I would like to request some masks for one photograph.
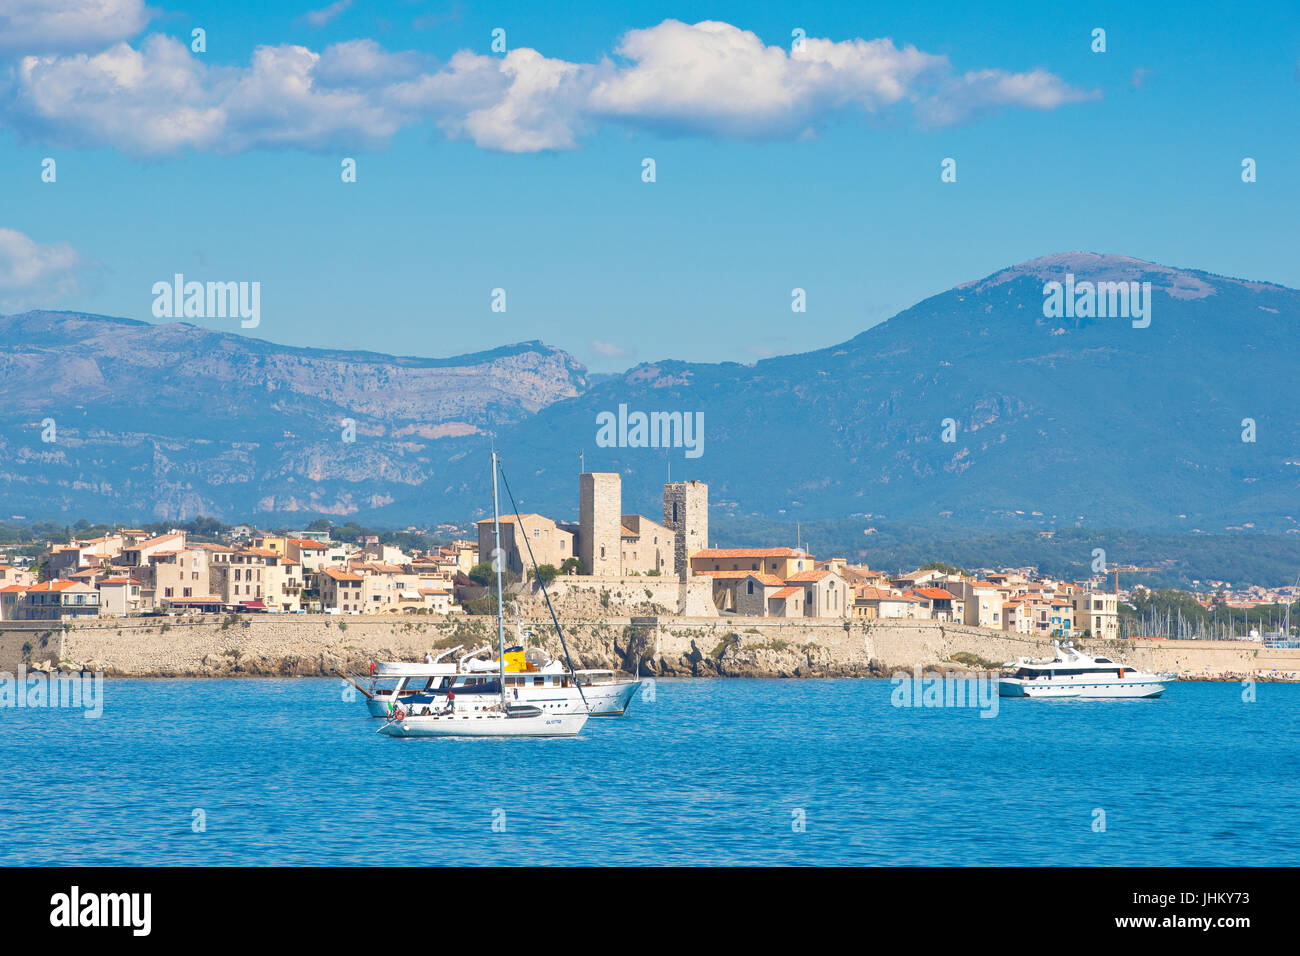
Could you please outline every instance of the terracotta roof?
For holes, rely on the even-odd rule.
[[[840,567],[839,574],[847,579],[862,580],[871,577],[879,576],[879,573],[870,570],[864,567],[845,564]]]
[[[321,542],[311,539],[294,539],[292,538],[287,540],[301,549],[318,550],[328,550],[329,546]]]
[[[896,599],[902,597],[899,595],[895,595],[884,589],[869,587],[863,587],[856,592],[856,598],[867,601]]]
[[[946,590],[939,588],[930,587],[918,589],[916,593],[921,596],[933,600],[953,600],[955,596]]]
[[[180,534],[176,533],[168,533],[141,542],[137,542],[133,547],[127,550],[138,550],[159,545],[168,541],[178,539],[184,537]]]
[[[745,577],[753,577],[765,586],[770,586],[781,587],[786,583],[782,579],[775,575],[767,573],[750,571]]]
[[[522,513],[519,517],[525,519],[532,518],[546,520],[542,515],[535,513]],[[514,523],[516,519],[514,515],[502,515],[499,520],[502,524],[509,523]],[[486,524],[491,525],[494,519],[486,518],[475,522],[480,525]]]
[[[812,560],[814,556],[788,548],[739,548],[737,549],[706,549],[694,553],[691,558],[702,558],[709,559],[737,557],[803,557]]]
[[[774,599],[784,599],[789,597],[802,591],[802,588],[794,586],[789,586],[781,589],[771,596]]]
[[[832,573],[830,570],[814,570],[800,572],[790,576],[787,580],[791,582],[814,582],[819,581]]]
[[[9,593],[24,592],[29,590],[29,586],[14,584],[0,587],[0,593]]]
[[[44,592],[49,591],[62,591],[78,585],[77,581],[57,579],[55,580],[41,583],[30,588],[33,591],[40,591]]]
[[[331,567],[322,570],[322,573],[337,581],[350,581],[361,582],[363,579],[360,575],[340,569]]]

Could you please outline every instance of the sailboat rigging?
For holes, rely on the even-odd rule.
[[[559,620],[549,596],[545,582],[538,573],[538,567],[527,534],[522,535],[526,546],[536,579],[540,585],[542,592],[562,646],[570,673],[576,673]],[[522,529],[523,525],[519,510],[503,471],[499,466],[502,482],[509,497],[517,522],[516,527]],[[580,683],[577,687],[585,708],[591,710]],[[499,525],[498,525],[496,546],[498,555],[500,554]],[[500,574],[498,570],[498,595],[500,595]],[[495,487],[495,471],[494,473],[494,489]]]
[[[526,704],[511,706],[506,696],[503,575],[501,561],[498,483],[499,461],[497,453],[492,450],[492,483],[495,549],[493,564],[496,571],[498,650],[498,703],[491,707],[457,707],[451,693],[409,699],[408,703],[395,702],[393,714],[378,731],[384,735],[396,737],[455,737],[470,736],[537,737],[576,736],[589,718],[585,697],[583,710],[553,710],[548,712],[537,706]]]

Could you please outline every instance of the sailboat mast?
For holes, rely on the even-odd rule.
[[[494,518],[494,531],[495,545],[493,557],[496,573],[497,605],[499,648],[499,688],[502,707],[506,705],[504,674],[504,614],[501,560],[502,556],[500,537],[500,528],[497,479],[498,466],[497,453],[492,451],[492,483]]]

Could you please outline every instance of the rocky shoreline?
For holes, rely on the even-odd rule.
[[[460,647],[465,651],[497,644],[492,619],[468,617],[389,619],[268,616],[264,618],[224,619],[103,619],[67,626],[0,622],[0,671],[95,671],[112,678],[332,677],[339,672],[366,673],[372,660],[418,660]],[[773,621],[769,619],[662,617],[586,618],[565,625],[575,666],[639,672],[643,677],[881,678],[918,668],[931,672],[987,672],[1020,655],[1042,656],[1050,651],[1050,640],[934,621]],[[1137,641],[1084,643],[1084,647],[1136,667],[1179,674],[1183,679],[1276,681],[1300,678],[1300,651],[1267,649],[1238,642]],[[508,631],[506,640],[536,646],[557,657],[563,652],[549,619],[526,618]]]

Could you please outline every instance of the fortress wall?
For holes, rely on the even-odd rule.
[[[122,676],[332,675],[338,667],[363,673],[371,659],[416,659],[461,645],[467,650],[496,643],[495,619],[480,616],[376,618],[323,615],[247,616],[232,624],[219,617],[188,619],[101,619],[64,628],[46,623],[0,622],[0,671],[14,673],[20,665],[82,667]],[[630,668],[638,661],[642,674],[665,676],[886,676],[915,667],[958,666],[952,659],[959,654],[976,670],[1024,655],[1040,656],[1049,652],[1048,640],[932,621],[781,621],[710,616],[617,616],[576,619],[561,614],[576,666]],[[1088,649],[1147,670],[1173,671],[1187,677],[1300,676],[1300,650],[1269,650],[1247,642],[1146,641],[1084,642]],[[526,616],[522,625],[534,635],[533,642],[559,657],[562,648],[544,611]],[[506,642],[516,643],[515,622],[509,622]]]
[[[560,575],[546,588],[564,619],[587,619],[613,617],[686,615],[695,616],[718,616],[712,600],[712,581],[706,578],[698,578],[683,582],[672,576],[654,575],[597,577]],[[526,587],[515,600],[524,615],[547,616],[546,604],[540,591]]]

